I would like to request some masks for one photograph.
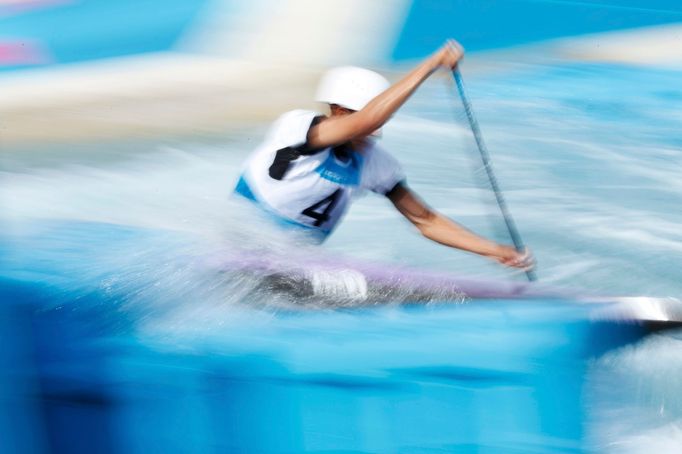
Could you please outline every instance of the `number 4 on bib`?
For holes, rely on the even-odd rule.
[[[334,193],[310,206],[302,211],[301,214],[309,217],[315,219],[314,226],[318,227],[328,220],[332,211],[343,194],[343,189],[337,189]]]

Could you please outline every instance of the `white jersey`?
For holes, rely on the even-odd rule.
[[[385,195],[406,177],[396,159],[375,144],[360,152],[353,151],[348,146],[332,147],[319,150],[310,149],[307,145],[307,135],[311,125],[325,117],[313,111],[295,110],[282,115],[273,125],[265,139],[248,160],[235,190],[239,194],[253,201],[286,222],[320,232],[325,236],[333,230],[347,210],[351,201],[366,190]]]

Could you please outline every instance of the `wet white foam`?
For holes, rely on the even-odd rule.
[[[612,453],[677,453],[682,445],[682,399],[679,392],[682,387],[682,339],[678,333],[650,337],[639,343],[607,354],[594,363],[589,374],[586,389],[586,402],[590,402],[587,428],[591,447],[597,452]]]

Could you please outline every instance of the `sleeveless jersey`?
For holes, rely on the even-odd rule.
[[[248,160],[235,190],[239,194],[255,202],[287,223],[314,230],[326,236],[334,229],[347,210],[351,201],[366,190],[385,195],[405,178],[398,161],[374,143],[360,152],[351,150],[348,145],[317,150],[310,149],[307,144],[307,135],[311,126],[325,117],[313,111],[295,110],[282,115],[272,126],[265,139]]]

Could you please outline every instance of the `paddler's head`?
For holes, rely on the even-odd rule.
[[[329,104],[332,116],[347,115],[363,109],[372,99],[387,89],[390,85],[387,79],[375,72],[359,67],[345,66],[331,69],[325,73],[318,86],[316,97],[317,101]],[[375,138],[381,136],[380,129],[370,135]]]

